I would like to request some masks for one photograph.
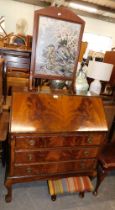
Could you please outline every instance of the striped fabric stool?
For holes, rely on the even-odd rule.
[[[48,180],[48,184],[49,192],[51,196],[51,198],[54,202],[56,199],[56,195],[61,194],[68,193],[72,193],[79,192],[80,197],[84,197],[84,192],[92,192],[94,189],[92,184],[91,181],[88,176],[84,176],[80,177],[81,176],[77,177],[71,177],[59,179],[53,180]]]

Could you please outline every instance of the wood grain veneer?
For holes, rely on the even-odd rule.
[[[10,156],[9,172],[4,183],[9,193],[6,196],[6,201],[11,201],[12,197],[12,185],[16,183],[40,180],[40,179],[47,180],[50,178],[55,178],[81,175],[95,176],[96,172],[97,158],[101,150],[101,148],[105,140],[106,132],[108,130],[102,101],[100,97],[77,96],[73,96],[49,94],[39,94],[28,92],[17,92],[13,93],[11,114],[10,121],[10,136],[9,140]]]

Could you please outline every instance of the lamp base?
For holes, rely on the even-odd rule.
[[[101,82],[98,80],[93,80],[95,81],[91,82],[89,91],[93,94],[100,95],[101,89]]]

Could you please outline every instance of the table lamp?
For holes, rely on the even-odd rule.
[[[87,77],[95,79],[93,80],[95,81],[91,82],[90,86],[89,91],[93,94],[99,95],[101,91],[101,84],[100,80],[103,81],[109,81],[110,79],[113,67],[113,65],[111,64],[95,61],[89,61],[89,63],[87,73]]]

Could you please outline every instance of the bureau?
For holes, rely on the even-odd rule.
[[[97,158],[104,142],[107,130],[107,125],[104,111],[102,101],[99,97],[57,95],[53,94],[39,94],[27,92],[13,92],[11,112],[9,134],[10,162],[8,165],[8,171],[6,174],[5,185],[8,191],[5,201],[10,202],[12,198],[12,185],[16,183],[26,182],[38,180],[47,180],[50,178],[56,178],[80,175],[96,176],[96,170]]]

